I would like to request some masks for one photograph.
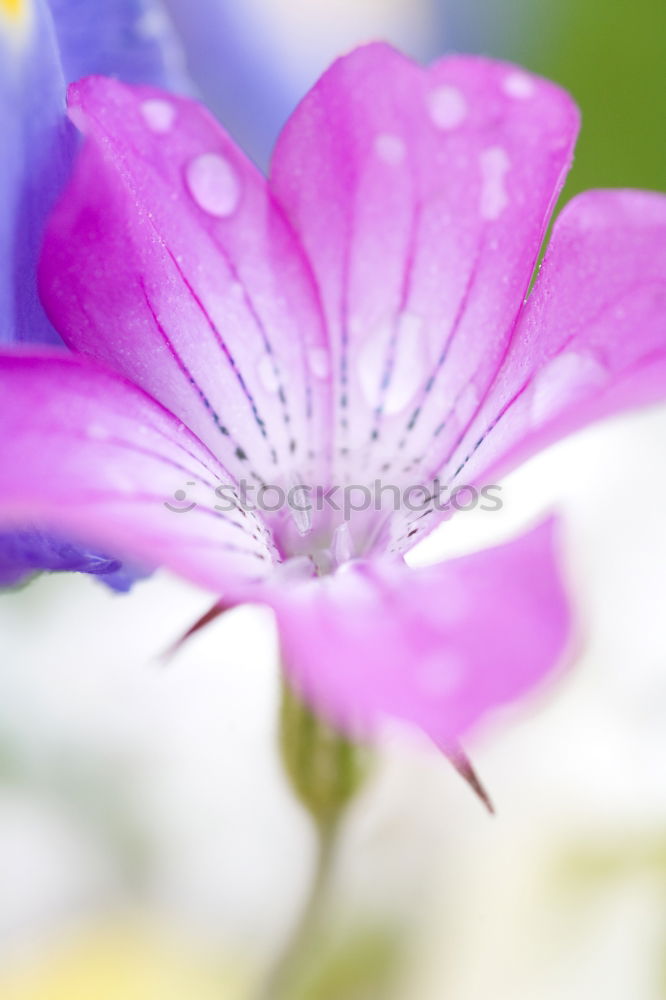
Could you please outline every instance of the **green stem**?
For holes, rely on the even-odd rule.
[[[316,944],[326,904],[329,885],[335,854],[337,825],[326,827],[317,826],[318,839],[316,864],[311,883],[304,905],[284,950],[279,957],[260,994],[260,1000],[287,1000],[298,975]]]
[[[263,1000],[286,1000],[292,993],[300,973],[314,953],[318,944],[339,829],[346,809],[363,783],[368,769],[367,752],[316,714],[284,680],[279,725],[281,758],[288,778],[296,795],[312,818],[318,837],[318,855],[311,886],[300,917],[284,951],[260,995]]]

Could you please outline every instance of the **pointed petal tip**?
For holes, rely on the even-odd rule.
[[[495,807],[484,785],[481,781],[471,761],[460,744],[442,750],[453,766],[491,816],[496,815]]]
[[[158,656],[158,661],[161,666],[167,666],[186,643],[192,637],[204,628],[233,607],[233,604],[226,604],[221,601],[217,601],[176,640]]]

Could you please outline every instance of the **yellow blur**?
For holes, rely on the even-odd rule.
[[[79,938],[49,957],[33,963],[31,968],[13,972],[9,977],[0,976],[0,995],[3,1000],[94,1000],[241,1000],[247,996],[247,983],[243,983],[239,971],[227,967],[210,969],[191,956],[181,954],[149,933],[123,927],[105,930]]]
[[[22,0],[0,0],[0,11],[13,20],[16,21],[23,17],[26,12],[26,3]]]

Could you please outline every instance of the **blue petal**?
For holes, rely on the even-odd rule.
[[[206,105],[211,108],[249,155],[261,166],[266,168],[276,137],[291,112],[328,63],[345,50],[373,39],[386,40],[421,60],[432,60],[448,48],[459,49],[458,39],[450,32],[449,8],[458,6],[441,0],[393,0],[392,4],[344,3],[334,0],[313,0],[309,3],[275,4],[275,0],[164,0],[185,50],[189,75],[197,85]],[[477,9],[482,0],[469,0]]]
[[[36,267],[44,222],[69,172],[76,137],[65,116],[65,84],[50,13],[43,0],[37,0],[12,19],[0,12],[0,134],[3,140],[3,156],[0,174],[0,343],[19,341],[59,342],[59,338],[46,316],[37,296]],[[39,569],[77,569],[105,574],[104,580],[114,587],[116,579],[125,590],[130,583],[120,565],[89,554],[37,532],[26,531],[0,535],[0,585],[16,584]]]
[[[60,341],[38,301],[36,282],[36,263],[45,218],[66,178],[74,148],[74,135],[64,116],[65,86],[52,23],[43,0],[29,4],[24,0],[25,12],[11,19],[0,12],[0,131],[4,148],[0,181],[0,344],[15,341]]]
[[[130,83],[149,83],[179,90],[189,90],[183,68],[184,59],[174,32],[161,4],[155,0],[49,0],[60,46],[62,62],[67,80],[72,81],[93,73],[116,76]]]
[[[17,15],[5,14],[5,5],[0,5],[0,134],[4,143],[0,186],[0,343],[19,341],[59,342],[59,337],[45,315],[37,297],[36,266],[44,222],[70,171],[76,141],[75,133],[65,116],[66,82],[90,73],[115,74],[136,82],[150,82],[184,88],[185,80],[179,69],[178,47],[160,7],[147,0],[118,0],[92,3],[88,0],[53,0],[50,6],[43,0],[19,0]]]
[[[271,149],[280,127],[302,95],[294,93],[293,83],[288,80],[265,26],[241,3],[227,3],[222,0],[164,0],[186,52],[188,73],[199,89],[204,101],[250,156],[263,167],[267,165]]]
[[[198,88],[203,100],[239,144],[262,169],[267,169],[275,141],[282,126],[305,92],[296,85],[300,74],[287,72],[283,53],[273,39],[270,29],[261,15],[261,5],[226,2],[222,0],[164,0],[181,39],[186,55],[188,73]],[[303,54],[295,43],[291,68],[299,66]]]
[[[36,270],[44,223],[69,174],[76,146],[76,136],[65,115],[66,82],[92,72],[118,75],[135,82],[150,82],[184,89],[177,46],[155,3],[139,0],[93,3],[88,0],[53,0],[50,6],[43,0],[22,0],[11,17],[0,6],[0,129],[4,150],[0,181],[0,344],[18,341],[59,342],[59,337],[44,313],[37,295]],[[72,570],[100,576],[111,588],[125,592],[141,573],[125,568],[117,560],[93,553],[35,530],[0,535],[0,585],[16,584],[38,570]]]
[[[135,581],[148,574],[138,570],[130,569],[112,557],[98,554],[36,530],[26,530],[0,534],[0,587],[17,586],[38,571],[75,571],[100,576],[107,585],[118,592],[127,592]]]

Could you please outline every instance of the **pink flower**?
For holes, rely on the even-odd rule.
[[[607,413],[666,395],[666,198],[630,191],[593,191],[570,202],[559,218],[534,291],[525,299],[545,231],[571,159],[579,118],[571,99],[557,87],[511,66],[477,58],[449,57],[424,70],[384,45],[372,45],[338,61],[303,100],[280,137],[267,183],[205,110],[190,101],[93,77],[70,88],[70,115],[86,137],[73,180],[49,225],[41,268],[41,291],[49,316],[74,354],[4,353],[0,365],[2,386],[0,518],[7,525],[31,523],[69,533],[150,566],[165,566],[214,591],[227,604],[261,600],[275,608],[288,677],[316,708],[341,725],[367,735],[388,715],[407,720],[447,747],[491,707],[514,698],[540,680],[560,658],[569,634],[569,612],[557,569],[550,522],[505,546],[424,569],[409,569],[401,557],[450,511],[435,510],[435,487],[484,486],[557,438]],[[422,509],[314,510],[246,511],[238,500],[241,481],[292,489],[382,485],[424,487]]]

